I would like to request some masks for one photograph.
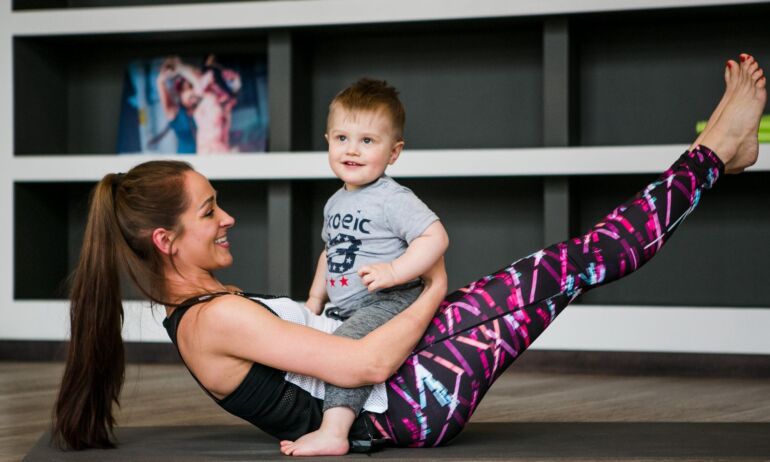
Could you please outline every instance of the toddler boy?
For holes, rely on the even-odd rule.
[[[407,188],[400,185],[384,174],[387,167],[397,160],[404,145],[403,134],[405,114],[396,90],[383,81],[362,79],[338,94],[330,104],[326,136],[331,169],[345,184],[327,202],[324,209],[324,224],[322,232],[325,248],[320,257],[307,302],[308,309],[319,315],[328,299],[337,307],[339,316],[347,319],[333,334],[353,338],[361,338],[409,306],[421,294],[422,286],[419,276],[428,270],[444,253],[448,245],[448,237],[437,216]],[[370,393],[372,386],[350,389],[325,384],[324,419],[319,429],[281,448],[285,454],[302,455],[339,455],[349,452],[348,431]]]

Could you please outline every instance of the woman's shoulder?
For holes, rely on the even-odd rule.
[[[288,297],[274,297],[238,292],[219,296],[209,302],[205,308],[201,310],[201,316],[206,317],[208,322],[240,322],[268,317],[296,321],[292,318],[302,318],[303,306]]]
[[[248,317],[259,316],[260,312],[265,310],[260,308],[255,302],[241,296],[234,294],[224,294],[216,297],[204,305],[201,306],[198,312],[198,318],[207,323],[211,322],[236,321],[244,317]]]

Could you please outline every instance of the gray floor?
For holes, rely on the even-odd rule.
[[[372,455],[350,455],[348,459],[385,460],[401,459],[416,460],[610,460],[616,461],[641,459],[658,460],[760,460],[770,456],[770,423],[587,423],[583,422],[529,423],[502,423],[473,423],[451,444],[443,448],[420,449],[389,448]],[[128,427],[119,429],[117,435],[122,444],[118,450],[93,450],[77,453],[64,453],[48,448],[48,434],[44,435],[24,460],[31,462],[56,461],[78,461],[82,462],[155,460],[162,461],[239,461],[289,459],[277,454],[275,440],[256,429],[242,426]]]
[[[616,460],[620,461],[655,460],[770,460],[770,380],[764,378],[675,377],[518,372],[514,368],[499,379],[477,410],[468,429],[449,447],[429,450],[390,449],[366,459],[403,458],[419,460]],[[118,420],[119,450],[72,453],[51,452],[41,437],[50,423],[51,409],[62,370],[61,364],[51,363],[0,363],[0,461],[20,461],[29,452],[29,460],[261,460],[280,459],[276,441],[223,412],[203,394],[181,365],[144,365],[128,367]]]

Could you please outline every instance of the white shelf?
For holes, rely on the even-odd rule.
[[[655,146],[637,146],[464,150],[420,150],[404,151],[396,164],[388,169],[388,174],[398,178],[419,177],[430,178],[571,175],[657,173],[668,167],[686,147],[685,145],[659,145]],[[207,157],[195,156],[164,156],[100,155],[78,156],[65,155],[49,156],[15,156],[10,167],[15,182],[63,182],[98,181],[105,173],[126,171],[136,164],[153,159],[170,159],[188,161],[199,171],[215,180],[333,179],[325,152],[307,152],[301,153],[237,154]],[[770,171],[770,145],[761,145],[760,160],[748,171]]]
[[[574,0],[418,0],[288,0],[227,3],[219,3],[213,9],[211,4],[42,10],[29,10],[13,12],[9,22],[11,34],[19,36],[151,32],[313,26],[487,18],[530,16],[600,12],[764,3],[759,0],[583,0],[579,2]]]
[[[708,353],[733,354],[770,354],[770,336],[766,335],[766,326],[770,325],[770,308],[639,306],[612,306],[576,305],[567,308],[533,345],[534,349]],[[52,300],[12,301],[2,314],[4,321],[0,326],[0,338],[7,340],[42,340],[61,341],[69,338],[68,302]],[[123,336],[126,341],[139,342],[170,342],[161,322],[166,315],[162,307],[151,311],[148,302],[126,302]]]
[[[12,11],[11,0],[0,0],[0,93],[4,96],[0,109],[0,216],[6,225],[0,231],[0,255],[5,255],[0,271],[0,336],[1,340],[66,340],[68,336],[68,301],[58,300],[13,300],[14,207],[13,184],[17,182],[95,182],[108,172],[126,171],[142,161],[161,158],[190,161],[200,172],[216,180],[332,179],[325,152],[245,154],[212,157],[180,156],[57,155],[13,156],[13,39],[20,37],[50,37],[72,35],[167,33],[205,31],[289,28],[547,16],[554,15],[767,3],[762,0],[375,0],[284,0],[156,6],[60,9]],[[765,334],[770,321],[770,308],[595,306],[582,305],[568,309],[533,347],[543,349],[770,354],[770,336]],[[407,150],[388,173],[398,178],[464,178],[607,174],[655,174],[666,168],[685,148],[683,145],[511,149]],[[160,323],[164,313],[152,314],[144,302],[126,303],[126,341],[167,342],[168,338]],[[750,171],[770,171],[770,145],[761,147],[759,163]]]

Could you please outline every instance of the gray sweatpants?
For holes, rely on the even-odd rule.
[[[384,291],[365,295],[353,301],[355,312],[335,330],[334,335],[357,339],[361,338],[389,320],[413,303],[421,293],[423,288],[421,284],[415,287],[403,288],[397,287]],[[344,388],[325,383],[324,411],[330,408],[343,406],[351,408],[358,415],[372,390],[372,386],[367,386],[356,388]]]

